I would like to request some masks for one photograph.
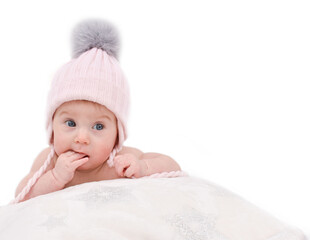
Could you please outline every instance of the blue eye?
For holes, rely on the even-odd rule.
[[[75,127],[76,125],[76,123],[75,122],[71,120],[68,120],[65,122],[67,126],[71,127]]]
[[[102,130],[104,128],[103,124],[95,124],[95,126],[93,128],[97,130]]]

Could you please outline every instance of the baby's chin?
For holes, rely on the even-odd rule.
[[[77,168],[76,171],[88,171],[93,169],[91,168],[95,168],[90,164],[89,163],[90,159],[89,158],[88,162],[85,163]]]

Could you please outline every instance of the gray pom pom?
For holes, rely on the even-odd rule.
[[[83,53],[93,48],[101,49],[105,51],[109,54],[117,58],[118,57],[119,43],[118,33],[116,29],[108,22],[103,20],[99,20],[93,19],[95,20],[87,20],[80,23],[73,29],[72,40],[71,38],[73,48],[72,51],[72,57],[76,58]]]

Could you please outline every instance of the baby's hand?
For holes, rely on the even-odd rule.
[[[130,178],[133,177],[137,178],[145,176],[147,173],[147,168],[146,164],[143,160],[139,160],[135,155],[131,154],[122,154],[124,155],[119,155],[114,158],[115,168],[117,174],[121,177],[126,177]]]
[[[55,177],[57,181],[59,181],[64,184],[68,183],[69,182],[73,179],[75,171],[77,168],[87,162],[90,159],[87,157],[83,157],[84,155],[73,151],[69,151],[59,155],[56,164],[52,172]]]

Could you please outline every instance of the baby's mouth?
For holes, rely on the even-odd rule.
[[[81,152],[77,152],[75,153],[82,154],[84,156],[82,158],[88,157],[89,159],[89,155],[86,154]]]

